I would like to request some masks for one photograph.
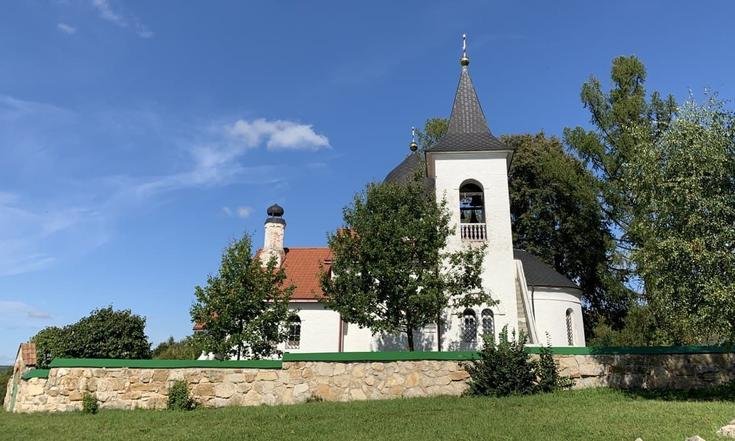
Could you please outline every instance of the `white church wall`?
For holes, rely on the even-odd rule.
[[[372,346],[374,338],[370,329],[361,327],[352,323],[345,323],[343,328],[344,332],[343,343],[343,350],[346,352],[365,352],[374,350]]]
[[[506,152],[475,152],[431,153],[429,160],[431,164],[430,172],[435,178],[436,193],[438,200],[445,198],[451,214],[451,224],[455,229],[455,234],[448,239],[447,249],[451,251],[458,250],[467,245],[461,238],[459,228],[460,219],[459,206],[459,188],[466,180],[474,180],[483,186],[487,232],[486,253],[483,265],[483,287],[490,291],[492,298],[501,302],[495,309],[496,329],[500,329],[507,324],[509,332],[517,328],[518,319],[515,304],[516,298],[514,278],[515,274],[510,216],[510,206],[508,184]]]
[[[538,333],[541,344],[546,344],[546,333],[550,336],[552,346],[570,346],[567,335],[567,311],[571,309],[571,321],[573,333],[573,346],[585,346],[585,338],[580,297],[581,293],[578,289],[568,288],[535,287],[531,290]]]
[[[308,352],[339,352],[339,338],[341,323],[339,313],[328,309],[322,304],[314,301],[311,302],[291,302],[291,306],[293,310],[298,310],[297,313],[301,321],[301,336],[300,343],[298,348],[286,348],[284,343],[279,344],[279,350],[293,353]]]

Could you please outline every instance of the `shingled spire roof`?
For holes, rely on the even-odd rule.
[[[474,151],[510,150],[510,148],[498,140],[490,131],[468,71],[469,60],[465,50],[460,63],[462,67],[459,81],[446,134],[436,143],[425,150],[428,152]]]

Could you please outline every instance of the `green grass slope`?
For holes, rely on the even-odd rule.
[[[424,441],[436,439],[451,440],[633,440],[641,436],[645,441],[682,440],[697,433],[706,439],[715,439],[715,430],[735,417],[735,404],[731,401],[691,401],[650,399],[605,389],[598,389],[521,397],[495,398],[445,397],[345,403],[331,403],[323,402],[289,406],[210,409],[200,409],[190,412],[148,411],[101,411],[97,416],[78,413],[25,415],[0,413],[0,439],[19,440],[51,439],[58,440],[261,440],[387,440]]]

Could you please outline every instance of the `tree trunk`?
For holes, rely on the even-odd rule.
[[[409,351],[413,352],[414,350],[414,341],[413,330],[411,329],[410,328],[407,332],[408,347]]]
[[[437,328],[437,351],[440,352],[442,351],[442,342],[443,338],[442,331],[442,323],[441,312],[437,314],[436,324]]]

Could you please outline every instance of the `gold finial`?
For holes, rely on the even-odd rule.
[[[461,66],[468,66],[469,64],[469,58],[467,54],[467,47],[466,34],[462,34],[462,56],[460,62]]]
[[[416,128],[414,127],[411,128],[412,140],[410,144],[410,149],[413,153],[414,152],[418,149],[418,145],[416,141]]]

